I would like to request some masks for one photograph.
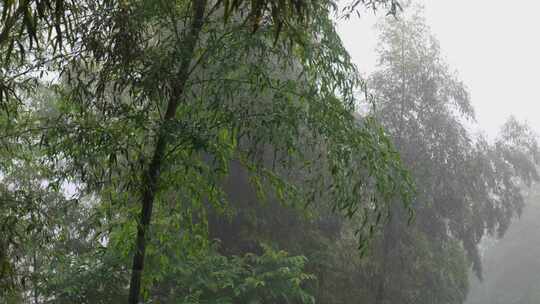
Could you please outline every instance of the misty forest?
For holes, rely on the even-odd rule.
[[[443,55],[440,44],[428,25],[422,4],[401,0],[0,0],[0,303],[231,303],[501,304],[540,304],[540,204],[539,172],[540,152],[534,128],[509,113],[494,139],[470,128],[477,121],[469,89]],[[359,71],[338,33],[337,22],[375,15],[377,40],[375,72]]]

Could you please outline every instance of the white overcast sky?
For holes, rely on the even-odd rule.
[[[508,116],[513,115],[522,120],[526,120],[540,134],[540,0],[416,0],[425,5],[425,16],[433,34],[440,40],[442,54],[451,68],[455,70],[469,89],[476,114],[478,125],[492,139]],[[339,22],[339,30],[342,40],[362,73],[367,74],[374,70],[376,63],[374,49],[377,42],[377,36],[373,26],[378,18],[365,11],[363,17]]]

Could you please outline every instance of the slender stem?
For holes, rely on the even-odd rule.
[[[33,283],[33,294],[34,304],[38,304],[38,295],[37,276],[38,272],[37,267],[38,269],[37,260],[37,251],[38,250],[34,249],[33,258],[33,276],[34,274]]]
[[[189,74],[190,64],[194,56],[194,52],[203,24],[206,0],[193,0],[193,17],[190,31],[187,36],[183,41],[184,51],[180,68],[172,82],[172,91],[168,101],[166,113],[160,127],[152,159],[148,168],[143,175],[144,186],[142,190],[140,220],[137,230],[136,249],[134,253],[128,303],[133,304],[137,304],[140,297],[141,283],[147,238],[146,234],[150,226],[153,205],[157,188],[159,184],[160,172],[166,148],[169,143],[169,138],[167,132],[167,125],[174,120],[177,108],[182,97]]]

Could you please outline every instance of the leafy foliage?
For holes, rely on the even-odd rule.
[[[418,188],[418,194],[415,199],[416,229],[404,229],[399,216],[393,219],[396,223],[387,225],[382,236],[382,265],[387,265],[375,275],[379,280],[380,296],[375,296],[375,303],[387,303],[409,297],[410,301],[418,303],[463,303],[467,289],[466,276],[467,272],[460,257],[461,252],[465,252],[478,277],[482,274],[478,245],[484,235],[502,235],[506,230],[512,218],[521,212],[523,200],[520,190],[520,181],[529,184],[538,179],[536,168],[538,154],[536,139],[527,127],[511,119],[503,128],[500,138],[492,146],[482,137],[472,138],[462,122],[474,120],[474,113],[465,87],[441,60],[438,42],[431,35],[420,12],[416,11],[409,17],[398,20],[391,20],[380,25],[381,35],[379,71],[371,77],[374,99],[379,101],[373,110],[391,135]],[[408,290],[413,291],[420,287],[411,286],[404,289],[391,285],[388,280],[407,281],[420,281],[425,279],[434,293],[406,294]],[[425,242],[430,258],[423,258],[428,263],[432,260],[437,266],[415,268],[414,260],[421,254],[419,242]],[[398,263],[399,258],[406,262]],[[404,272],[409,279],[403,278]]]
[[[364,219],[356,229],[362,246],[384,216],[393,197],[402,196],[407,207],[411,191],[411,182],[384,130],[370,116],[359,121],[353,116],[355,100],[353,92],[361,82],[334,29],[331,2],[285,2],[278,6],[271,2],[142,1],[122,2],[110,1],[50,2],[45,1],[5,2],[2,8],[5,22],[0,48],[18,47],[9,52],[2,66],[1,87],[6,133],[2,141],[6,158],[13,148],[29,150],[28,166],[47,172],[40,181],[48,185],[43,195],[62,195],[70,187],[75,202],[84,201],[85,207],[66,206],[73,217],[44,223],[31,220],[32,224],[51,233],[51,247],[36,249],[44,253],[42,263],[51,267],[46,272],[53,278],[34,290],[43,299],[86,302],[125,296],[123,287],[103,291],[109,282],[125,282],[128,262],[133,257],[131,302],[137,301],[140,283],[144,299],[150,299],[168,274],[160,271],[185,262],[173,256],[198,257],[183,270],[205,266],[198,263],[210,243],[207,233],[207,217],[210,209],[221,216],[236,202],[228,200],[222,184],[234,162],[246,169],[259,198],[275,198],[287,205],[319,204],[349,217],[357,214]],[[277,270],[242,270],[244,274],[270,284],[278,278],[295,278],[287,288],[303,301],[312,301],[299,287],[308,277],[300,272],[304,262],[298,259],[286,260],[284,253],[269,253],[260,259],[282,259],[292,273],[280,275],[281,264],[271,263]],[[228,269],[239,264],[267,263],[247,254],[242,262],[223,257],[209,262]],[[254,297],[278,298],[287,296],[243,282],[238,284]],[[12,250],[1,256],[11,272],[18,264]],[[32,24],[17,19],[20,10],[32,15]],[[7,176],[16,175],[16,167],[4,167],[1,172]],[[245,22],[265,17],[255,30]],[[29,262],[31,250],[22,250],[21,259]],[[37,194],[29,186],[24,195]],[[110,268],[110,273],[93,273]],[[8,242],[16,232],[7,233]],[[142,276],[143,265],[150,266]],[[197,285],[207,292],[213,289]],[[24,212],[14,218],[25,218]],[[290,12],[303,12],[296,17]],[[21,29],[13,35],[12,28]],[[161,254],[159,248],[170,255]]]

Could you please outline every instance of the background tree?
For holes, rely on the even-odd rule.
[[[518,179],[527,184],[539,179],[536,167],[538,154],[536,140],[527,127],[511,119],[505,126],[500,138],[491,146],[484,138],[471,136],[464,125],[465,121],[473,121],[474,115],[467,90],[441,59],[438,42],[429,32],[419,9],[410,9],[411,14],[399,20],[389,20],[380,24],[379,69],[370,79],[373,97],[377,102],[373,110],[391,136],[418,188],[415,204],[416,223],[407,230],[402,216],[393,217],[380,236],[380,244],[373,253],[379,267],[373,275],[377,282],[373,303],[391,303],[398,301],[421,303],[463,303],[467,292],[467,269],[464,264],[466,260],[471,263],[477,275],[481,277],[481,263],[478,251],[478,244],[484,235],[502,235],[507,228],[512,217],[521,212],[523,201]],[[399,215],[399,209],[393,213]]]
[[[471,282],[471,289],[466,303],[474,304],[515,302],[521,304],[535,303],[538,299],[538,273],[539,265],[537,257],[540,252],[537,244],[538,218],[539,210],[538,201],[539,189],[536,185],[527,194],[524,212],[520,219],[511,225],[503,238],[495,242],[493,239],[483,242],[483,250],[484,280],[480,282],[473,278]]]

